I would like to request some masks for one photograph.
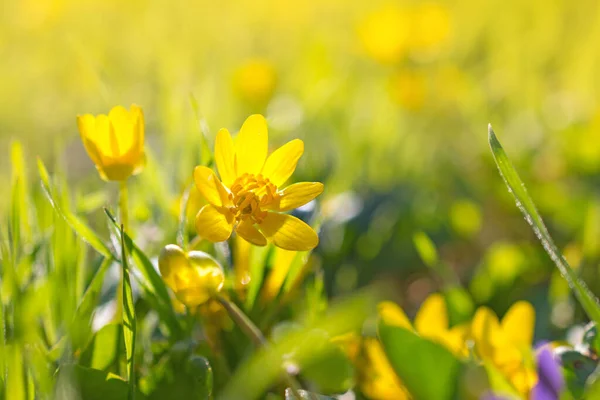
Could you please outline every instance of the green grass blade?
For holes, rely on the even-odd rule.
[[[31,227],[29,223],[29,219],[27,199],[28,192],[27,172],[25,168],[25,161],[21,143],[17,141],[12,143],[11,150],[11,156],[12,174],[13,182],[19,181],[19,186],[15,198],[19,204],[20,208],[22,211],[19,215],[23,238],[27,241],[31,241]]]
[[[190,100],[199,129],[201,136],[201,142],[200,157],[202,165],[208,166],[212,161],[212,154],[209,147],[207,138],[208,134],[208,130],[207,125],[205,120],[200,112],[199,106],[197,101],[194,95],[190,93]]]
[[[546,251],[558,268],[561,274],[571,287],[580,303],[590,319],[600,326],[600,309],[597,298],[590,292],[586,285],[577,275],[557,248],[535,206],[534,202],[528,194],[524,184],[515,170],[490,125],[488,129],[490,147],[499,170],[500,174],[503,178],[510,192],[515,198],[517,206],[521,211],[530,225]]]
[[[122,235],[116,220],[109,210],[105,209],[106,214],[117,231],[119,235],[123,237],[126,247],[145,279],[145,282],[140,282],[142,287],[147,295],[147,299],[160,315],[161,319],[168,327],[172,335],[171,339],[176,340],[182,333],[181,326],[178,321],[175,313],[165,284],[150,260],[140,248],[136,245],[128,234],[124,232]]]
[[[123,331],[126,354],[127,366],[127,376],[129,383],[129,399],[133,399],[135,395],[134,357],[135,345],[136,323],[133,296],[130,277],[130,270],[128,261],[127,249],[125,245],[124,232],[123,225],[121,225],[121,261],[123,277],[122,281],[123,285],[122,289],[123,293],[122,298],[123,302],[122,307]]]
[[[111,250],[97,234],[76,216],[67,210],[62,208],[56,198],[53,188],[50,181],[49,175],[42,161],[38,157],[38,169],[41,180],[42,188],[45,194],[56,213],[69,225],[74,232],[105,258],[113,257]]]
[[[329,354],[327,353],[328,346],[323,346],[321,341],[325,338],[331,338],[360,328],[366,318],[374,312],[375,305],[379,298],[376,288],[371,288],[346,299],[331,307],[326,315],[304,327],[284,335],[275,342],[260,349],[250,358],[240,365],[217,399],[259,399],[266,389],[281,378],[283,366],[293,353],[293,362],[301,368],[309,363]]]
[[[182,195],[180,203],[180,210],[178,227],[177,234],[177,244],[184,249],[188,247],[189,240],[187,232],[187,211],[190,197],[190,193],[196,183],[191,183],[185,190]]]

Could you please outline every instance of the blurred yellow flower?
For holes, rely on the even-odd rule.
[[[228,239],[234,230],[244,239],[257,246],[265,246],[269,239],[278,247],[288,250],[309,250],[317,246],[319,240],[315,231],[300,219],[283,213],[301,206],[312,200],[323,191],[323,185],[318,182],[301,182],[279,189],[293,173],[304,150],[304,143],[298,139],[293,140],[276,150],[268,157],[268,133],[266,119],[261,115],[251,115],[244,123],[234,143],[229,131],[223,128],[217,134],[215,146],[215,160],[221,179],[209,168],[202,166],[197,166],[194,171],[194,177],[197,188],[209,204],[203,207],[196,217],[196,230],[201,237],[213,242],[220,242]]]
[[[425,300],[418,311],[414,321],[414,328],[404,312],[397,304],[388,301],[380,303],[378,307],[379,315],[383,322],[389,325],[402,327],[411,330],[415,330],[419,335],[443,345],[456,355],[460,357],[466,357],[468,353],[466,341],[469,330],[468,324],[461,324],[450,328],[446,303],[443,296],[435,292]]]
[[[392,99],[405,108],[411,111],[417,111],[421,109],[425,103],[427,92],[427,84],[425,74],[420,71],[403,70],[394,75],[391,79],[390,87]]]
[[[388,5],[368,15],[358,28],[358,34],[365,50],[372,58],[383,63],[394,63],[400,60],[407,50],[410,37],[410,16],[407,10],[400,8],[395,5]]]
[[[76,118],[81,138],[88,155],[95,164],[102,179],[112,181],[124,181],[130,176],[141,172],[145,164],[144,141],[144,116],[141,108],[136,105],[132,105],[129,111],[120,105],[112,108],[108,115],[100,115],[94,116],[90,114],[81,115]]]
[[[490,363],[501,372],[520,394],[526,398],[537,381],[537,375],[531,349],[532,345],[535,317],[535,311],[529,303],[520,301],[511,306],[500,323],[494,312],[486,307],[480,307],[475,314],[471,324],[471,337],[474,343],[477,355],[485,362]]]
[[[356,380],[360,391],[370,399],[375,400],[402,400],[411,398],[400,379],[398,377],[387,359],[381,344],[378,339],[371,337],[363,337],[354,332],[350,332],[333,338],[332,342],[340,346],[347,356],[355,366],[356,370]]]
[[[451,20],[447,7],[436,3],[423,3],[408,7],[401,7],[395,4],[387,4],[371,13],[362,22],[358,28],[358,35],[367,54],[376,60],[383,63],[392,64],[399,62],[406,55],[420,55],[436,49],[447,40],[451,32]]]
[[[224,276],[222,268],[219,263],[206,253],[199,251],[192,251],[186,254],[181,248],[172,244],[164,247],[159,256],[159,268],[164,281],[173,291],[180,302],[191,308],[198,306],[205,303],[221,290],[224,284]]]
[[[277,81],[277,76],[275,68],[268,60],[260,59],[252,59],[240,66],[236,71],[234,77],[234,87],[239,96],[249,103],[257,104],[266,104],[271,98],[275,89]]]
[[[413,20],[411,40],[411,46],[413,50],[422,51],[430,50],[440,45],[449,37],[451,30],[451,21],[449,13],[446,7],[440,4],[434,3],[422,3],[417,5],[413,11]]]

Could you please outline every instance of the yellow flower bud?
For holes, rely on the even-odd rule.
[[[195,307],[206,302],[222,289],[224,282],[224,276],[222,268],[219,263],[206,253],[199,251],[192,251],[186,254],[180,247],[171,244],[164,247],[159,257],[159,268],[164,281],[173,291],[178,299],[188,307]]]
[[[132,105],[129,111],[120,105],[112,108],[108,115],[102,115],[94,116],[90,114],[81,115],[77,117],[78,128],[85,148],[89,156],[95,164],[102,179],[112,181],[124,181],[130,176],[141,172],[145,164],[144,141],[144,119],[142,109],[136,105]]]

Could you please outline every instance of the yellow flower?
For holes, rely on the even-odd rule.
[[[164,281],[174,292],[178,300],[191,309],[205,303],[216,295],[222,288],[224,284],[224,276],[222,268],[210,255],[200,251],[192,251],[186,254],[180,247],[171,244],[166,246],[161,252],[159,258],[159,268]]]
[[[378,307],[380,317],[387,325],[397,326],[416,331],[419,335],[443,345],[459,357],[465,357],[469,354],[466,344],[467,335],[469,330],[468,324],[461,324],[450,328],[446,304],[442,295],[435,293],[427,298],[421,306],[415,318],[414,327],[410,322],[403,310],[396,304],[388,301],[380,303]]]
[[[275,68],[269,61],[261,59],[253,59],[240,66],[237,70],[234,77],[234,86],[237,93],[245,100],[250,103],[254,103],[263,104],[268,102],[271,98],[274,92],[277,82],[277,76]]]
[[[142,109],[136,105],[132,105],[128,112],[123,106],[116,106],[106,115],[94,116],[90,114],[81,115],[77,117],[78,128],[85,148],[89,156],[95,164],[102,179],[113,181],[124,181],[130,176],[141,172],[145,164],[144,141],[144,119]]]
[[[318,245],[318,236],[312,228],[298,218],[282,213],[301,206],[312,200],[323,191],[323,185],[318,182],[301,182],[279,189],[294,172],[296,165],[304,150],[304,143],[298,139],[290,141],[267,157],[268,145],[268,132],[265,118],[260,115],[251,115],[244,123],[234,143],[229,131],[223,128],[217,134],[215,146],[215,159],[221,181],[211,169],[203,166],[197,166],[194,171],[194,177],[197,188],[209,204],[203,207],[196,216],[196,230],[201,237],[213,242],[220,242],[228,239],[234,229],[242,238],[255,245],[264,246],[269,239],[278,247],[288,250],[310,250]]]
[[[358,28],[358,34],[367,53],[373,58],[383,63],[394,63],[400,60],[407,51],[410,39],[411,31],[410,32],[411,24],[410,15],[406,9],[391,5],[387,5],[382,8],[368,15]]]
[[[500,323],[494,312],[485,307],[480,307],[473,318],[471,326],[471,335],[477,355],[485,362],[491,363],[501,373],[525,399],[538,380],[531,351],[535,318],[535,311],[529,303],[521,301],[512,305]]]

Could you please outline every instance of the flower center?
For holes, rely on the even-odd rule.
[[[234,215],[237,221],[245,220],[250,217],[257,223],[261,223],[267,214],[267,211],[260,209],[266,207],[276,199],[277,193],[277,186],[270,182],[268,178],[264,178],[261,174],[256,175],[245,173],[236,179],[231,187],[229,196],[233,204],[230,210]]]

